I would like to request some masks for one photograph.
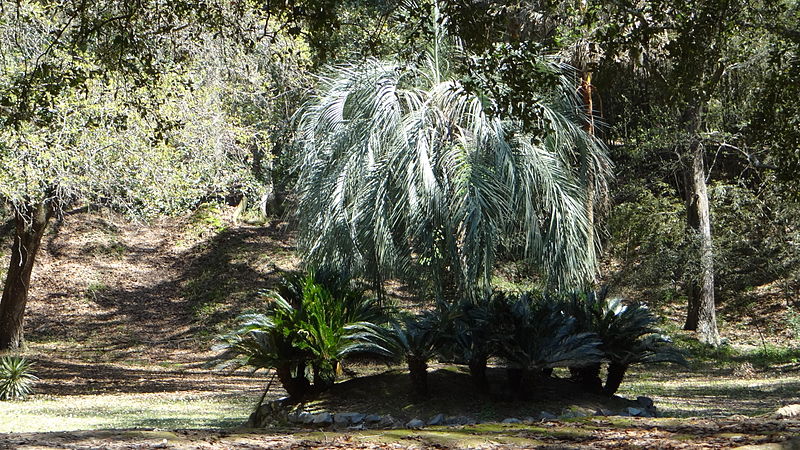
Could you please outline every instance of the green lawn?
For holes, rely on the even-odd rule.
[[[13,432],[40,432],[109,429],[144,428],[174,429],[181,428],[222,428],[240,425],[245,422],[257,398],[246,397],[238,393],[200,394],[165,393],[149,393],[145,394],[106,394],[71,396],[34,396],[27,401],[9,402],[0,402],[0,433]]]

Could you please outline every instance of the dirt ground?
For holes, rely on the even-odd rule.
[[[800,422],[743,418],[707,420],[643,419],[629,419],[621,423],[599,418],[569,422],[546,422],[540,426],[496,425],[490,428],[480,425],[445,428],[439,427],[421,430],[379,430],[363,432],[314,432],[295,430],[275,430],[271,431],[238,429],[222,431],[206,430],[179,430],[173,431],[139,430],[86,431],[46,433],[23,433],[0,437],[0,449],[85,448],[134,449],[153,448],[208,449],[227,449],[392,448],[540,448],[563,449],[619,448],[708,449],[732,448],[747,449],[800,449]]]
[[[224,211],[150,224],[132,224],[111,213],[76,211],[61,218],[47,235],[33,275],[26,325],[29,346],[25,354],[35,362],[38,377],[37,395],[61,398],[89,394],[136,394],[235,392],[256,396],[264,387],[264,376],[213,371],[209,364],[214,355],[209,349],[213,337],[229,326],[239,312],[259,306],[259,290],[272,288],[283,274],[297,266],[290,232],[280,220],[264,226],[231,223]],[[264,431],[246,430],[107,430],[0,434],[0,448],[281,448],[498,447],[721,448],[782,442],[786,445],[797,445],[789,439],[800,431],[797,422],[758,418],[730,417],[709,419],[629,419],[623,423],[597,419],[568,423],[547,423],[538,428],[506,427],[502,429],[468,428],[406,432],[321,433],[298,429]],[[282,395],[276,387],[270,395]],[[740,394],[732,390],[730,401]]]

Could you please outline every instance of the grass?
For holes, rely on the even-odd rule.
[[[69,396],[35,396],[26,401],[12,402],[0,402],[0,433],[17,432],[43,432],[110,429],[143,428],[179,429],[183,428],[208,429],[238,426],[245,422],[257,399],[239,395],[216,393],[207,394],[161,393],[142,394],[104,394]]]

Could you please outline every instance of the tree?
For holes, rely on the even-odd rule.
[[[374,60],[335,67],[321,80],[318,92],[299,114],[300,151],[298,156],[297,215],[300,225],[300,245],[309,264],[335,267],[374,279],[378,287],[387,276],[399,276],[411,281],[427,277],[437,300],[460,293],[470,295],[490,287],[495,258],[500,251],[519,254],[538,264],[550,284],[572,287],[592,279],[596,265],[594,248],[587,247],[588,237],[593,231],[587,221],[585,192],[574,162],[582,157],[597,175],[597,183],[605,183],[608,165],[601,145],[580,125],[585,119],[577,105],[573,80],[566,68],[540,58],[535,68],[549,80],[529,101],[529,108],[539,110],[538,119],[527,128],[506,113],[493,114],[492,98],[467,91],[459,80],[452,55],[459,46],[449,45],[440,27],[421,66]]]
[[[13,211],[14,237],[6,280],[0,305],[0,350],[17,348],[23,343],[23,325],[31,274],[43,234],[50,219],[78,200],[106,205],[139,217],[184,211],[208,196],[223,195],[235,187],[246,190],[254,186],[242,143],[247,131],[235,125],[225,113],[219,83],[211,66],[195,65],[184,71],[179,63],[144,85],[120,72],[106,72],[97,54],[71,53],[47,40],[67,28],[46,14],[50,11],[35,3],[20,2],[15,9],[6,9],[0,19],[0,35],[8,52],[2,60],[0,87],[5,107],[11,112],[0,132],[0,197]],[[79,68],[77,78],[58,81],[54,77],[70,66]]]

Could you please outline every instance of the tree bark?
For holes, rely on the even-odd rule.
[[[10,261],[0,304],[0,350],[15,350],[22,346],[24,338],[24,315],[29,293],[30,280],[35,259],[40,246],[41,240],[49,220],[52,216],[52,210],[49,204],[43,203],[30,209],[31,215],[23,212],[15,212],[14,220],[15,224],[15,234],[10,257]]]
[[[427,379],[427,360],[421,358],[411,357],[407,357],[407,363],[412,385],[415,395],[423,399],[427,399],[429,394]]]
[[[701,110],[697,109],[691,113],[692,129],[690,151],[691,164],[687,168],[687,187],[686,204],[688,225],[698,234],[700,241],[700,278],[689,280],[687,287],[688,307],[687,318],[683,329],[696,331],[699,341],[716,346],[720,345],[720,338],[716,323],[714,289],[714,259],[709,202],[707,189],[703,147],[697,138],[699,127]]]
[[[608,371],[605,385],[602,391],[607,395],[611,396],[616,393],[623,380],[629,364],[617,363],[619,362],[611,362],[608,367]]]
[[[468,362],[471,378],[474,385],[479,392],[489,392],[489,382],[486,374],[487,364],[487,357],[484,355],[474,358]]]

